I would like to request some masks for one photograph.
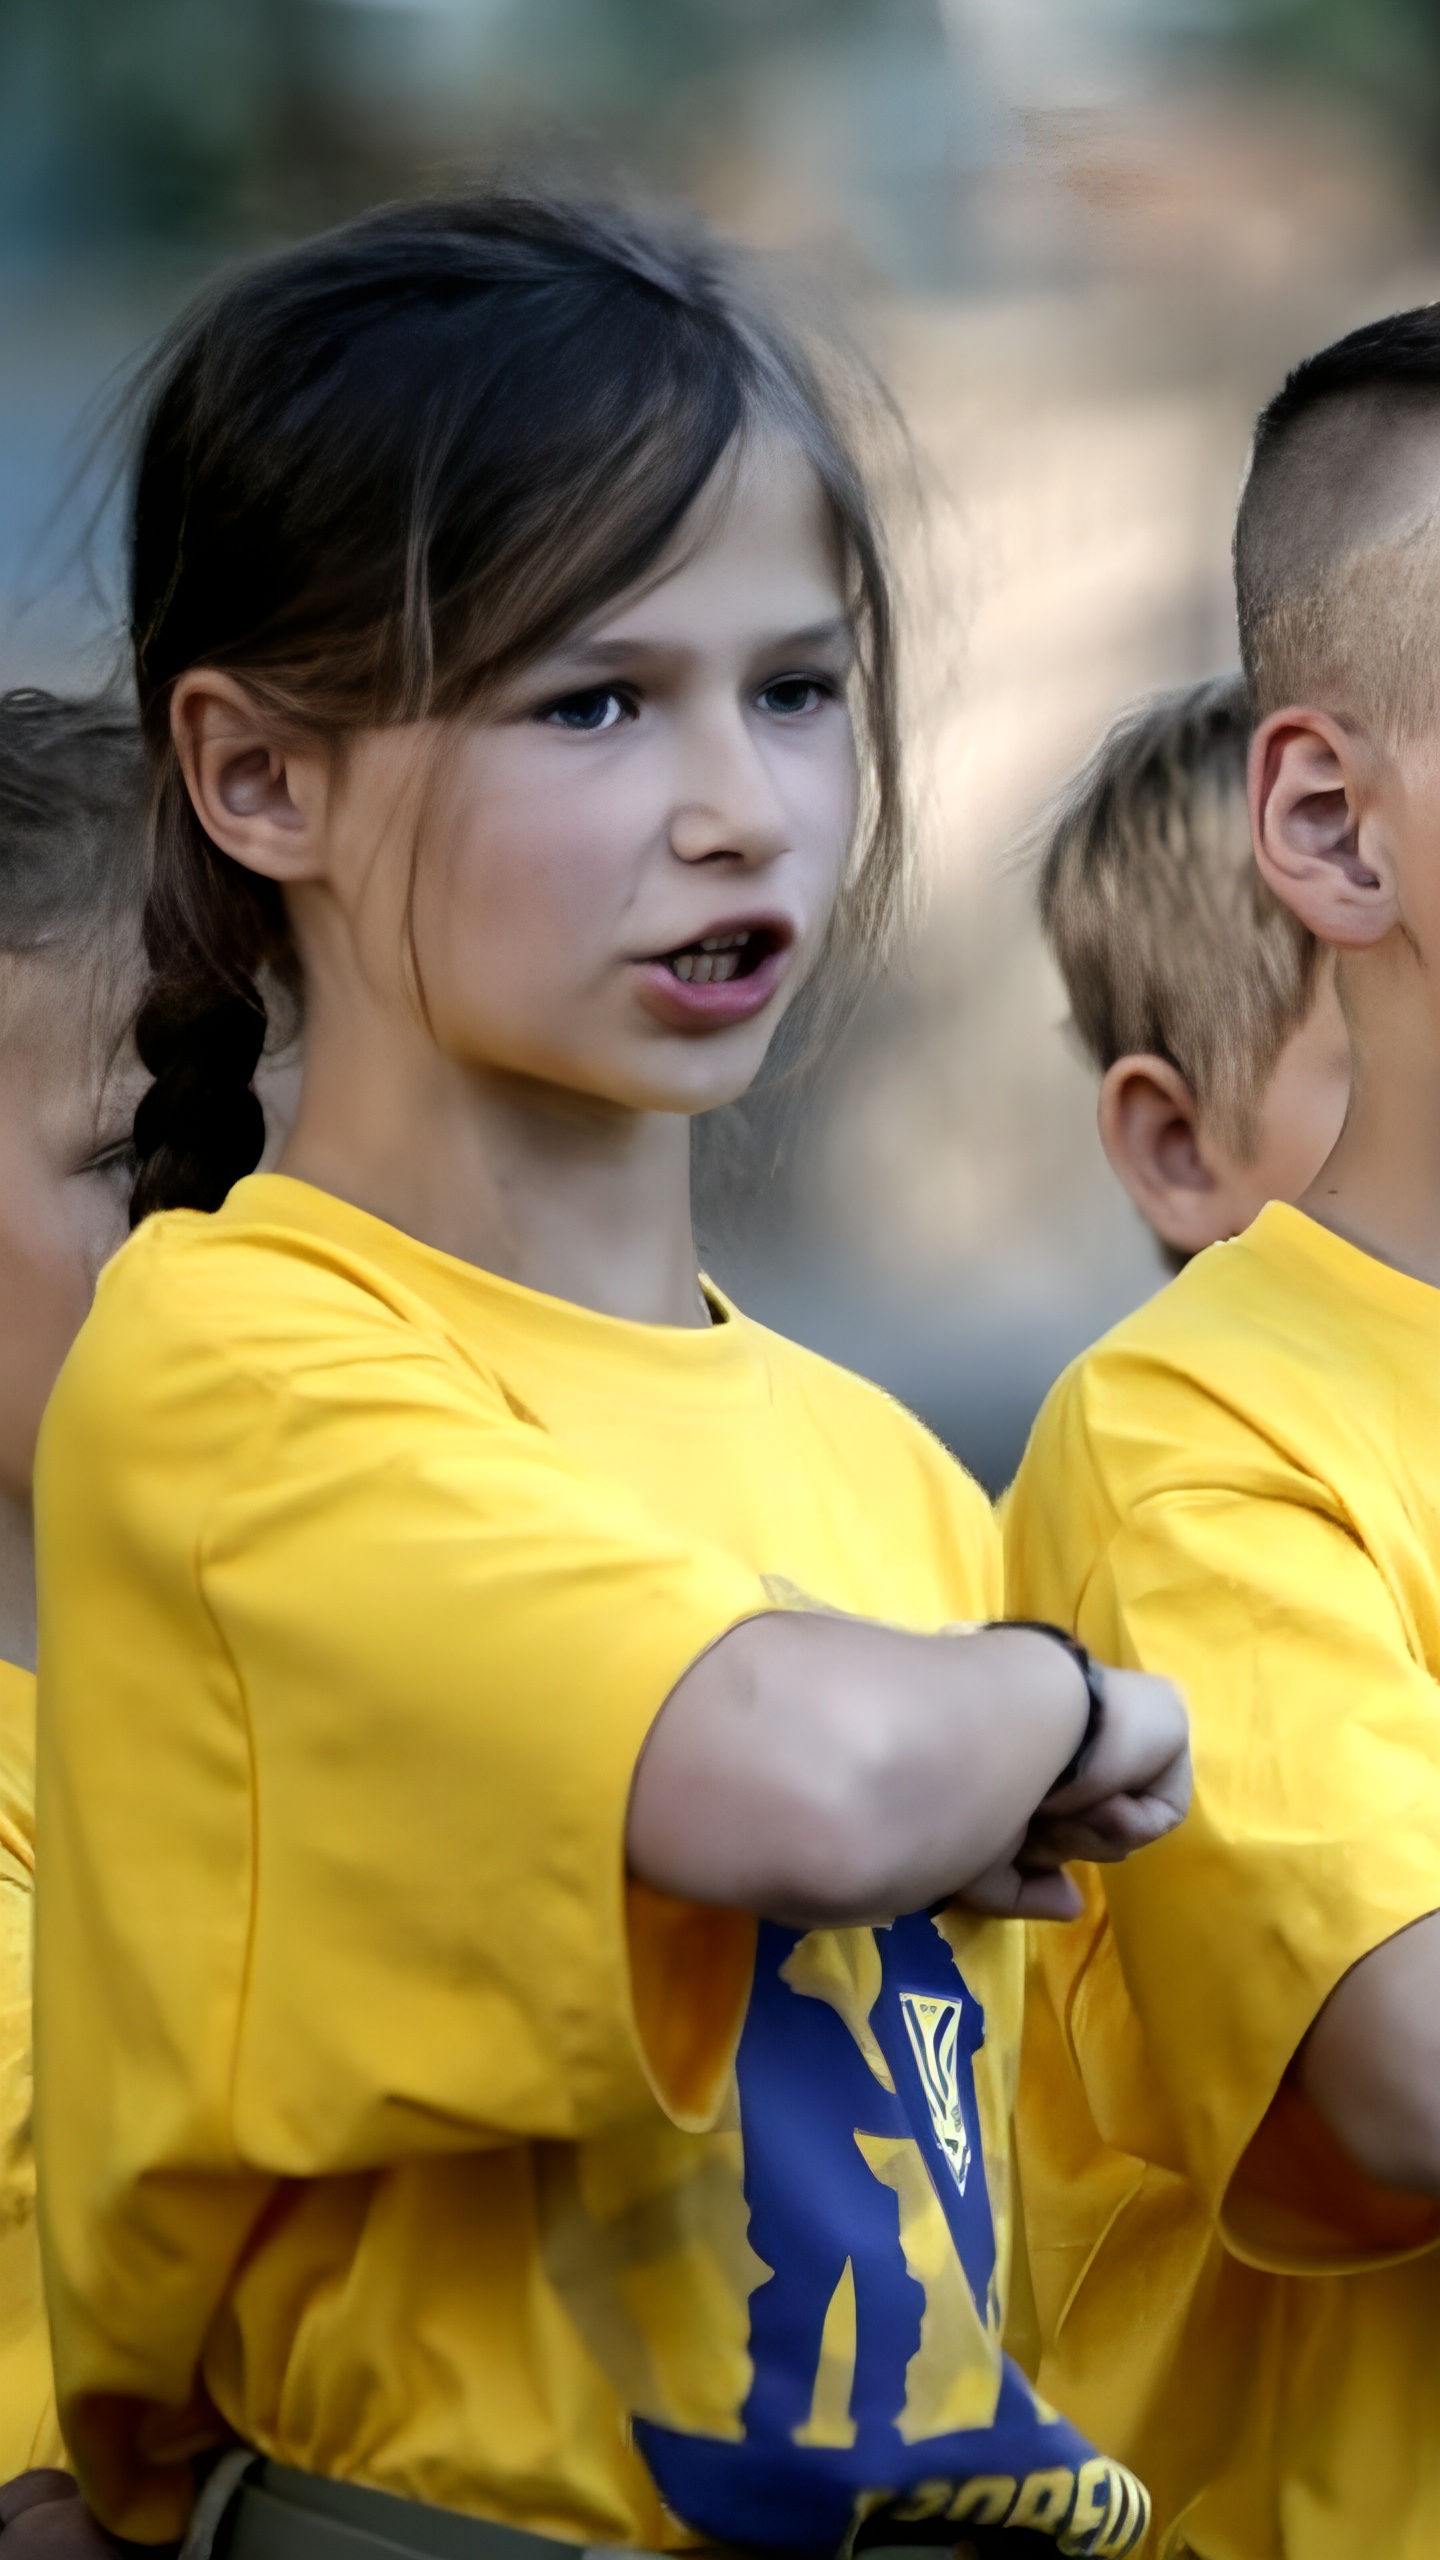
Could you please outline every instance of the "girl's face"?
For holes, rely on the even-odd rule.
[[[856,763],[846,690],[853,644],[820,490],[799,450],[758,442],[701,502],[670,567],[532,667],[472,723],[438,734],[433,728],[366,732],[354,742],[331,814],[324,885],[329,924],[291,890],[313,998],[323,1006],[339,921],[372,1000],[423,1015],[429,1036],[453,1062],[645,1110],[696,1112],[733,1099],[752,1081],[779,1020],[816,960],[841,883],[856,816]]]

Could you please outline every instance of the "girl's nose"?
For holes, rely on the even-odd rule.
[[[671,851],[682,861],[696,863],[726,857],[749,864],[769,862],[788,849],[791,836],[786,813],[766,765],[740,721],[723,741],[717,740],[698,771],[693,765],[688,778],[690,793],[676,807],[669,822]]]

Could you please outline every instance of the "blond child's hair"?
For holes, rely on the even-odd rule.
[[[1318,948],[1304,927],[1267,889],[1253,861],[1246,805],[1246,762],[1253,717],[1248,686],[1238,673],[1158,695],[1133,708],[1112,727],[1044,824],[1038,906],[1045,935],[1065,985],[1076,1032],[1100,1072],[1128,1054],[1160,1055],[1170,1062],[1242,1157],[1255,1148],[1260,1101],[1281,1051],[1314,1002]]]

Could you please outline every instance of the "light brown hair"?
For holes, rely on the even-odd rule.
[[[1317,949],[1312,937],[1266,887],[1253,861],[1244,791],[1252,704],[1245,678],[1233,675],[1156,696],[1118,720],[1068,788],[1046,825],[1039,881],[1040,921],[1064,981],[1078,1037],[1101,1073],[1126,1054],[1160,1055],[1172,1064],[1242,1156],[1254,1147],[1259,1103],[1282,1047],[1305,1018],[1314,999]]]

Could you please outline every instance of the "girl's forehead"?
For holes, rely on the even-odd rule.
[[[832,510],[815,467],[797,442],[766,434],[747,441],[702,491],[670,547],[641,586],[604,607],[576,637],[577,642],[664,637],[700,622],[720,630],[747,621],[759,630],[796,631],[846,621],[847,611]]]

